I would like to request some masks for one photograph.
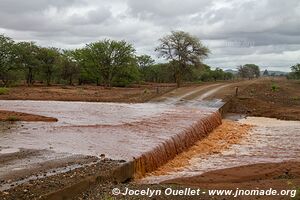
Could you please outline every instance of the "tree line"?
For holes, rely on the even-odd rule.
[[[299,63],[291,67],[291,71],[293,72],[289,73],[288,78],[289,79],[300,79],[300,65]]]
[[[118,86],[127,86],[133,83],[153,82],[162,83],[176,83],[179,88],[183,82],[227,80],[233,79],[234,75],[219,68],[213,70],[210,66],[203,64],[203,60],[210,54],[210,50],[202,44],[198,38],[182,31],[173,31],[168,35],[160,39],[160,45],[155,49],[161,57],[166,59],[167,63],[155,63],[155,61],[150,55],[137,55],[133,45],[123,40],[118,41],[106,39],[99,41],[87,44],[82,48],[72,50],[60,49],[53,47],[42,47],[33,42],[16,42],[4,35],[0,35],[0,83],[3,87],[24,82],[29,86],[37,83],[41,83],[46,85],[57,84],[67,84],[71,85],[92,84],[103,85],[107,87]],[[252,66],[246,66],[254,69],[250,72],[241,67],[241,74],[246,74],[247,78],[254,77],[252,74],[257,72]]]

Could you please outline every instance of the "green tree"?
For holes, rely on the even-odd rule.
[[[190,66],[195,66],[200,64],[202,59],[208,56],[210,52],[208,48],[204,46],[198,38],[187,33],[182,31],[172,31],[171,34],[164,37],[160,39],[160,45],[156,49],[160,54],[164,58],[171,61],[174,66],[174,74],[177,85],[177,87],[180,87],[183,75],[187,72]]]
[[[60,59],[60,73],[63,80],[68,81],[69,86],[74,84],[74,79],[79,77],[80,72],[80,68],[81,69],[79,64],[74,57],[74,51],[69,51],[65,50],[61,56]]]
[[[98,85],[100,85],[101,77],[102,79],[99,66],[95,64],[88,51],[90,51],[86,48],[81,48],[83,49],[78,49],[70,51],[69,52],[68,54],[70,55],[71,59],[75,61],[79,67],[79,80],[78,78],[79,85],[83,84],[84,83],[95,83]]]
[[[104,40],[98,42],[92,43],[87,45],[85,49],[83,58],[85,59],[85,62],[92,63],[92,65],[96,67],[99,71],[101,76],[104,80],[105,86],[112,87],[112,82],[115,78],[119,70],[123,70],[133,65],[135,60],[135,55],[134,57],[135,50],[132,45],[124,41]]]
[[[144,69],[144,76],[145,74],[144,80],[148,82],[156,82],[160,83],[165,82],[173,82],[174,80],[172,72],[173,72],[173,69],[170,63],[161,63],[159,64],[155,64],[148,67]]]
[[[233,80],[234,78],[234,74],[229,72],[225,72],[224,75],[224,79],[227,80]]]
[[[0,79],[5,87],[6,86],[14,79],[14,70],[16,70],[15,63],[15,59],[14,42],[12,39],[3,35],[0,35]]]
[[[238,73],[240,77],[244,78],[253,79],[251,78],[256,78],[260,77],[260,70],[259,66],[258,66],[254,64],[246,64],[242,66],[239,66],[238,69]]]
[[[297,64],[291,67],[292,72],[294,75],[294,76],[296,79],[300,79],[300,64]]]
[[[224,76],[225,74],[223,70],[219,68],[214,69],[216,70],[211,71],[211,75],[214,80],[215,81],[220,80],[224,80]]]
[[[21,42],[16,44],[16,58],[17,62],[25,72],[26,76],[26,82],[28,85],[32,85],[34,82],[34,76],[37,72],[39,68],[39,65],[40,63],[38,59],[39,47],[32,42]]]
[[[137,56],[136,59],[137,64],[140,71],[142,75],[143,80],[145,80],[148,72],[149,71],[148,68],[154,65],[155,61],[155,60],[150,57],[152,56],[146,55],[140,55],[142,56]]]
[[[140,55],[142,56],[137,56],[136,58],[138,66],[141,69],[146,68],[151,66],[154,65],[155,61],[155,60],[150,57],[152,56],[146,55]]]
[[[59,61],[60,55],[59,50],[55,48],[39,48],[38,51],[37,57],[39,61],[40,71],[45,79],[46,79],[47,86],[50,86],[54,74],[57,70],[57,65]]]

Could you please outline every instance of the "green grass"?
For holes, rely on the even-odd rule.
[[[9,93],[9,89],[8,88],[0,87],[0,95],[5,95]]]
[[[275,92],[279,90],[279,86],[277,84],[273,83],[271,87],[271,89],[274,93]]]
[[[13,122],[20,121],[20,119],[18,117],[14,116],[8,116],[5,121]]]

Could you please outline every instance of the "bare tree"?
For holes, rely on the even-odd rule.
[[[156,51],[160,52],[160,56],[172,62],[174,69],[174,76],[178,87],[180,87],[182,79],[182,75],[187,71],[189,67],[194,66],[201,64],[202,59],[206,58],[210,52],[208,48],[204,46],[198,38],[187,33],[182,31],[172,31],[171,34],[164,37],[160,39],[160,45],[156,49]]]

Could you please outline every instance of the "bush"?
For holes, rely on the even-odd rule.
[[[1,87],[0,90],[0,95],[5,95],[9,93],[9,89],[7,88],[5,88]]]
[[[14,116],[11,116],[7,117],[5,121],[13,122],[20,121],[20,119],[18,117]]]
[[[271,87],[271,89],[274,93],[275,92],[279,90],[279,86],[274,83],[273,83]]]

